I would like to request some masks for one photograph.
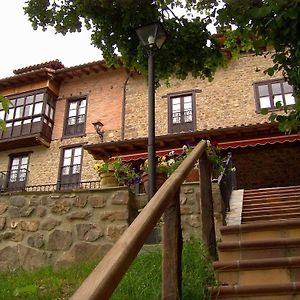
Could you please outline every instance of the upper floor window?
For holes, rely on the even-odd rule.
[[[85,133],[86,111],[86,98],[80,98],[82,99],[70,100],[69,101],[67,107],[65,123],[65,127],[64,134],[66,136],[73,136],[80,135]]]
[[[271,80],[259,82],[254,83],[254,91],[256,102],[257,112],[264,108],[271,109],[276,109],[276,102],[280,102],[282,106],[286,106],[295,104],[295,98],[293,95],[293,87],[287,82],[283,79],[274,79],[276,80]]]
[[[177,93],[168,95],[168,100],[169,122],[169,133],[173,133],[185,131],[192,131],[196,129],[195,101],[195,92],[188,92],[183,94]]]
[[[6,130],[0,133],[0,138],[4,139],[39,133],[44,133],[44,136],[51,140],[52,129],[54,123],[55,103],[56,97],[49,91],[44,89],[43,90],[39,90],[28,93],[21,94],[13,96],[9,96],[10,102],[10,106],[8,112],[6,112],[0,108],[0,118],[5,120],[6,124]]]

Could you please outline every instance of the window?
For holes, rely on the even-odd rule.
[[[272,80],[254,83],[254,95],[255,93],[257,112],[264,108],[271,109],[276,109],[276,103],[279,102],[284,106],[287,106],[295,104],[295,99],[293,95],[293,87],[290,85],[283,79],[275,79],[277,80]]]
[[[168,99],[169,121],[169,133],[172,133],[186,131],[191,131],[195,130],[196,126],[195,105],[195,92],[188,92],[183,94],[172,94],[168,95]]]
[[[82,156],[82,146],[75,146],[77,147],[67,148],[63,149],[61,160],[61,167],[60,176],[61,186],[62,188],[66,188],[75,187],[80,181],[81,172]]]
[[[54,114],[56,97],[45,89],[8,97],[11,102],[8,112],[6,112],[0,108],[0,118],[6,121],[7,130],[0,132],[0,138],[4,139],[34,134],[42,132],[47,139],[51,139],[52,130],[54,122]],[[47,109],[52,111],[52,114],[47,115]]]
[[[86,109],[86,100],[84,97],[83,99],[71,100],[69,100],[67,108],[64,135],[67,136],[73,136],[80,135],[85,133]]]
[[[20,154],[16,156],[11,157],[9,166],[8,175],[8,183],[7,181],[8,190],[22,190],[24,189],[26,185],[26,181],[28,173],[28,169],[29,155],[28,153],[24,154]]]

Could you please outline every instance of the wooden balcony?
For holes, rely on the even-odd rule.
[[[51,139],[53,126],[53,121],[45,115],[41,114],[32,117],[15,119],[6,123],[6,129],[0,132],[0,151],[18,148],[23,147],[42,145],[46,147],[50,146]]]

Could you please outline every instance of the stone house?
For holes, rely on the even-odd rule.
[[[0,80],[0,94],[7,96],[11,99],[11,106],[8,113],[0,109],[0,117],[6,120],[7,130],[0,132],[0,168],[2,189],[9,190],[40,186],[58,188],[75,185],[79,182],[92,182],[98,179],[93,169],[95,160],[117,155],[127,160],[145,159],[147,150],[147,84],[144,77],[136,72],[130,72],[123,67],[109,67],[102,61],[66,68],[58,60],[14,70],[14,76]],[[276,126],[267,122],[267,117],[260,114],[260,109],[266,107],[274,110],[276,100],[288,105],[294,104],[293,89],[278,75],[271,79],[262,72],[271,64],[269,57],[244,54],[237,60],[231,60],[226,68],[218,70],[213,81],[197,79],[190,77],[183,81],[171,79],[169,85],[162,83],[156,92],[156,130],[158,155],[181,148],[184,143],[194,144],[203,138],[208,139],[219,146],[224,155],[228,152],[232,152],[236,170],[238,188],[248,188],[293,185],[300,184],[300,174],[296,162],[300,159],[299,138],[296,134],[287,136],[277,131]],[[97,134],[95,125],[100,125]]]

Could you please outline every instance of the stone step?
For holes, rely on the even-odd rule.
[[[300,296],[295,294],[300,294],[300,282],[293,282],[289,283],[266,284],[246,285],[236,285],[220,286],[214,287],[210,289],[210,299],[212,300],[216,299],[247,300],[300,300]]]
[[[300,186],[288,186],[286,187],[265,188],[255,189],[250,190],[246,190],[243,192],[247,195],[246,196],[258,195],[282,193],[295,193],[300,192]]]
[[[246,259],[246,260],[259,258],[263,258],[296,256],[300,256],[300,237],[296,238],[282,238],[262,240],[246,241],[238,241],[222,242],[218,244],[219,256],[219,260],[222,261],[239,260]]]
[[[266,206],[259,209],[243,210],[242,213],[242,219],[249,216],[272,215],[291,214],[300,212],[300,205],[295,205],[297,206],[288,207],[290,206],[277,206],[279,207]]]
[[[289,195],[283,194],[285,195],[268,195],[259,197],[247,198],[244,197],[243,200],[243,204],[248,204],[261,203],[265,203],[279,201],[287,201],[291,200],[300,201],[300,195]]]
[[[251,223],[238,225],[222,226],[220,230],[222,238],[222,241],[233,241],[260,240],[264,240],[269,239],[286,237],[287,238],[295,238],[300,237],[300,218],[296,218],[288,220],[267,221],[255,222]]]
[[[221,261],[214,262],[213,265],[216,272],[216,278],[221,285],[252,285],[264,283],[265,284],[275,284],[282,283],[287,284],[296,281],[300,281],[300,259],[299,255],[294,257],[288,257],[253,259],[247,260]]]
[[[294,213],[289,213],[263,214],[255,216],[247,216],[243,217],[242,215],[242,224],[249,223],[249,222],[266,221],[285,220],[295,218],[300,218],[300,212],[292,212]]]
[[[295,201],[291,200],[293,201],[279,201],[269,202],[265,203],[265,202],[258,203],[254,203],[244,204],[243,207],[243,211],[245,211],[259,209],[269,206],[269,205],[275,208],[276,207],[282,207],[286,206],[289,207],[293,207],[300,206],[300,201]]]

